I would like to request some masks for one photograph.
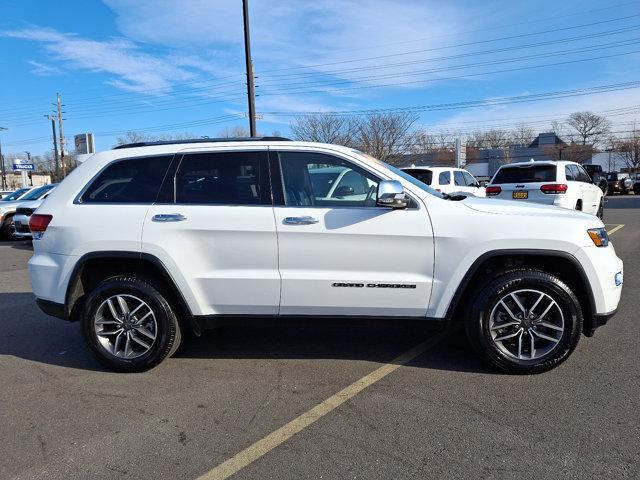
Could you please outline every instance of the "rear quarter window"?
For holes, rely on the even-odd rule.
[[[496,174],[491,184],[517,183],[526,183],[549,182],[556,181],[556,165],[537,165],[527,166],[529,165],[522,167],[502,167]]]
[[[163,179],[172,159],[172,155],[166,156],[143,157],[116,161],[105,168],[90,184],[80,198],[80,203],[151,203],[155,202]]]

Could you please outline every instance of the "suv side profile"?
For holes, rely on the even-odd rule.
[[[593,184],[591,177],[579,163],[565,161],[530,161],[513,163],[501,166],[496,172],[486,190],[486,196],[503,199],[509,199],[553,205],[569,209],[574,209],[595,215],[602,219],[604,215],[604,194],[598,186]]]
[[[450,195],[463,194],[484,197],[485,195],[484,187],[481,186],[479,181],[470,173],[464,169],[448,167],[429,167],[415,166],[411,167],[402,168],[402,170],[439,192]]]
[[[572,353],[582,332],[588,336],[615,314],[622,289],[622,263],[609,241],[603,223],[593,215],[546,206],[469,197],[448,197],[403,172],[352,148],[263,138],[243,141],[159,142],[96,153],[72,172],[29,219],[35,250],[28,267],[37,303],[45,313],[79,323],[87,344],[98,360],[111,369],[124,372],[143,371],[156,366],[177,349],[185,331],[196,334],[237,317],[382,317],[461,322],[475,350],[492,365],[506,372],[539,373],[560,364]],[[342,195],[331,194],[336,174],[352,177]]]

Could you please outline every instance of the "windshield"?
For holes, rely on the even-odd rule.
[[[367,154],[357,150],[353,151],[361,155],[383,167],[406,180],[415,186],[428,193],[439,198],[446,198],[443,194],[439,192],[417,179],[405,172],[389,164]]]
[[[491,182],[493,184],[518,183],[529,183],[548,182],[555,181],[556,177],[556,165],[532,165],[509,167],[504,167],[500,168]]]
[[[54,185],[47,185],[34,189],[19,200],[34,200],[38,199],[46,193],[55,187]]]
[[[11,201],[19,199],[23,194],[29,190],[29,188],[20,188],[1,200],[0,201]]]

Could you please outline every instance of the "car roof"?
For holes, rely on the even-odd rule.
[[[409,167],[404,167],[400,170],[428,170],[436,172],[440,171],[451,170],[464,171],[464,169],[456,167],[440,166],[411,166]]]
[[[515,162],[507,164],[501,166],[500,169],[504,168],[515,167],[524,167],[538,165],[553,165],[558,166],[570,164],[577,165],[581,165],[576,162],[569,161],[563,160],[538,160],[534,161]]]

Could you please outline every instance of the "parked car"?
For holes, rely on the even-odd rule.
[[[457,194],[479,196],[481,197],[485,196],[484,188],[474,176],[464,169],[448,167],[427,167],[418,166],[402,168],[402,170],[417,179],[439,192],[451,195]]]
[[[634,183],[629,174],[620,172],[611,172],[607,174],[608,187],[609,193],[614,194],[612,193],[629,194],[633,189]]]
[[[636,173],[635,176],[634,184],[633,189],[635,195],[640,195],[640,173]]]
[[[34,188],[35,187],[26,187],[24,188],[20,188],[16,190],[8,192],[4,192],[6,193],[0,200],[0,202],[8,202],[17,200],[28,192]]]
[[[0,202],[0,238],[8,239],[11,240],[16,238],[14,235],[12,225],[17,206],[26,201],[38,200],[57,185],[55,184],[46,185],[32,188],[27,192],[19,196],[17,200]]]
[[[424,321],[462,322],[476,351],[495,367],[508,372],[535,373],[551,369],[568,358],[583,333],[589,336],[616,312],[621,293],[623,265],[609,241],[603,222],[593,215],[531,203],[445,195],[398,169],[348,147],[262,138],[247,140],[149,142],[95,154],[55,189],[29,221],[35,250],[28,267],[37,303],[45,313],[79,323],[87,344],[98,360],[113,370],[127,372],[151,369],[176,350],[185,330],[199,336],[203,330],[238,317],[343,317],[347,320],[362,317],[416,318]],[[332,176],[337,168],[373,187],[364,197],[335,198],[310,178],[325,169]],[[105,197],[98,193],[116,182],[121,188]]]
[[[486,196],[502,199],[509,199],[553,205],[569,209],[583,211],[597,216],[602,219],[604,215],[604,206],[603,193],[600,188],[592,183],[591,178],[580,164],[567,161],[530,161],[507,164],[500,167],[493,177],[490,184],[486,188]]]
[[[595,164],[582,164],[583,167],[592,179],[592,182],[600,188],[605,196],[607,195],[608,191],[608,184],[605,172],[603,170],[601,165]]]
[[[47,193],[37,200],[26,201],[18,204],[16,208],[11,229],[14,239],[28,239],[32,237],[29,227],[29,221],[31,216],[36,209],[42,205],[42,204],[48,196],[54,189],[50,189]]]

